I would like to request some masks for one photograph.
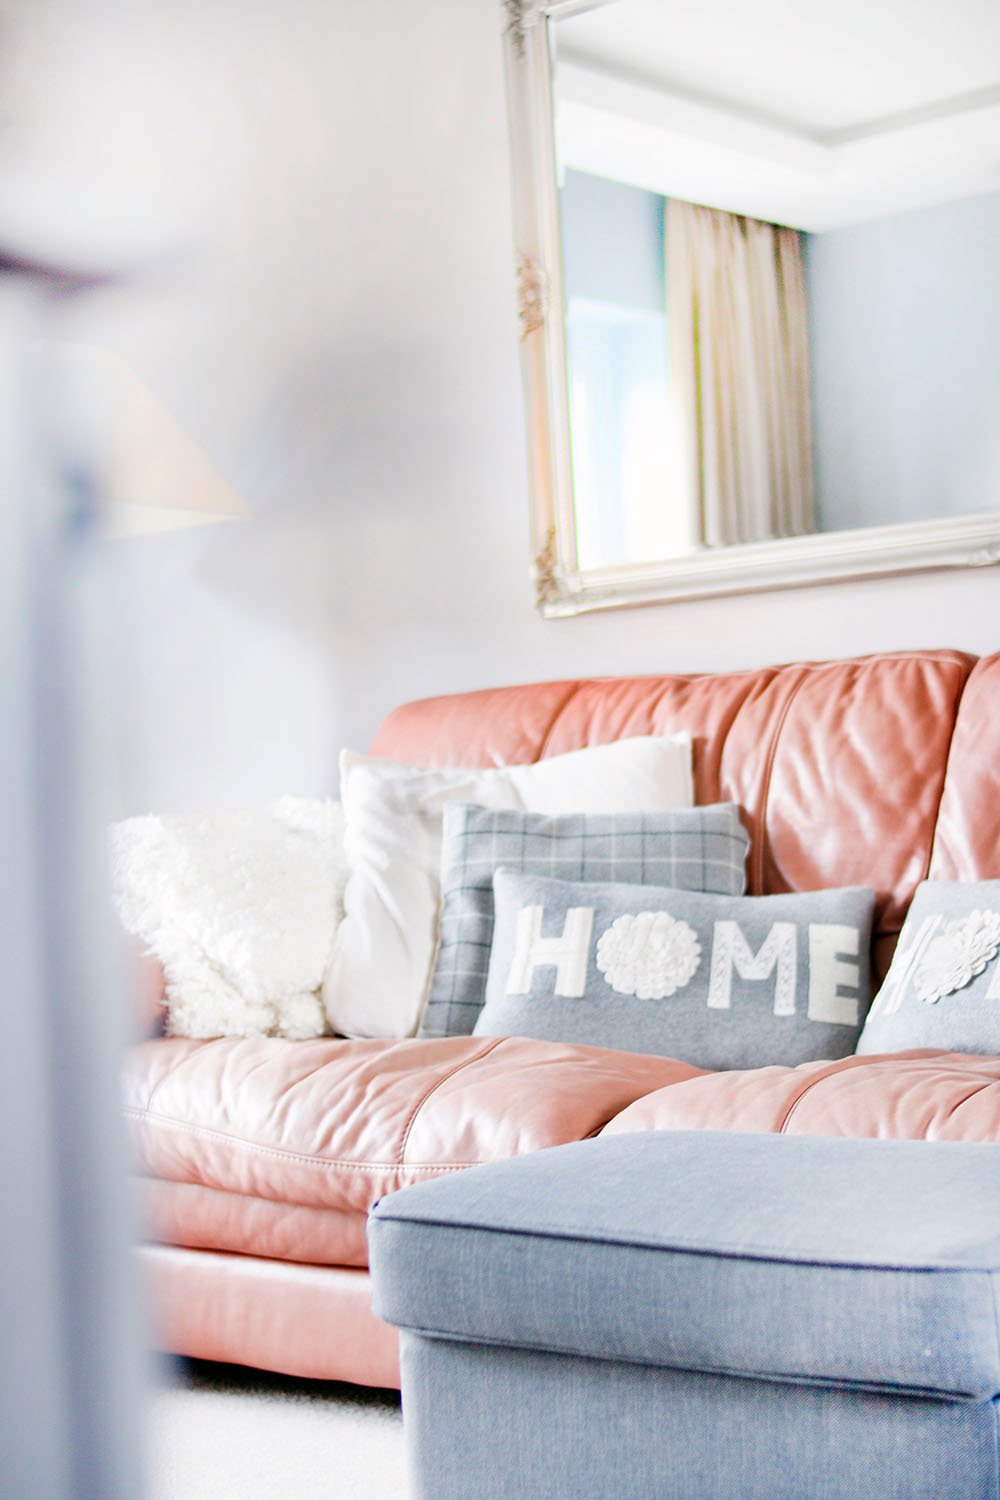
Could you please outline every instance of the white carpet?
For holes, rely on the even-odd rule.
[[[182,1361],[163,1368],[149,1401],[147,1424],[147,1500],[333,1500],[408,1500],[398,1393],[369,1390],[342,1384],[301,1381],[228,1366]]]

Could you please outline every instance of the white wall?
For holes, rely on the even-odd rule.
[[[207,9],[178,0],[169,13],[187,32],[177,71],[197,65],[196,86],[223,85],[221,171],[214,181],[207,256],[171,271],[176,281],[118,320],[117,339],[255,512],[251,521],[116,544],[111,581],[119,623],[122,689],[121,812],[183,808],[334,789],[338,746],[366,744],[383,713],[404,698],[553,676],[723,669],[807,657],[946,643],[984,653],[999,646],[1000,573],[993,569],[647,608],[545,623],[534,613],[528,579],[527,493],[514,302],[499,4],[494,0],[288,0],[280,7],[215,0]]]

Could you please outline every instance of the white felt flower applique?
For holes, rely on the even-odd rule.
[[[633,995],[640,999],[661,999],[672,995],[687,984],[697,971],[701,960],[701,948],[695,931],[690,925],[663,912],[647,911],[619,916],[600,936],[596,952],[596,965],[612,989],[621,994]]]
[[[975,910],[964,917],[951,921],[939,936],[930,943],[915,973],[914,985],[919,998],[927,1003],[935,1003],[943,997],[964,987],[980,974],[1000,950],[1000,913],[987,910]]]

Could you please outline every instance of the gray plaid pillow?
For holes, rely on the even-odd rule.
[[[441,873],[442,902],[438,953],[419,1036],[471,1035],[484,1001],[494,923],[493,875],[498,866],[527,873],[562,879],[664,886],[738,896],[745,891],[745,862],[749,841],[734,803],[684,809],[633,813],[548,816],[518,811],[494,811],[475,805],[452,802],[445,807]]]

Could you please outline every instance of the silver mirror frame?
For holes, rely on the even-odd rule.
[[[724,548],[661,561],[585,570],[579,567],[575,524],[553,103],[550,22],[613,0],[503,0],[506,84],[511,148],[514,232],[530,476],[532,570],[537,606],[544,617],[560,617],[592,610],[938,569],[993,565],[1000,562],[1000,513],[990,512],[961,517],[832,532]]]

